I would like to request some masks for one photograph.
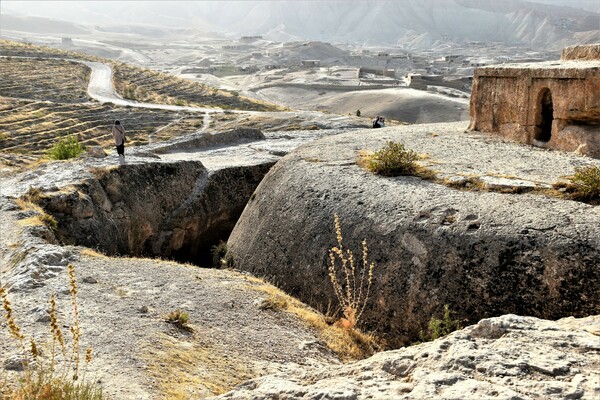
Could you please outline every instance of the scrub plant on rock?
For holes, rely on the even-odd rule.
[[[368,263],[368,250],[366,240],[362,241],[362,266],[358,266],[351,249],[345,249],[342,243],[343,239],[338,215],[334,213],[334,222],[337,239],[337,246],[332,247],[329,251],[329,276],[344,317],[340,319],[339,324],[349,329],[353,329],[357,324],[366,306],[372,284],[373,277],[374,263]]]

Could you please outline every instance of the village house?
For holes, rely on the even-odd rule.
[[[513,64],[506,64],[475,69],[470,108],[471,121],[470,129],[497,134],[510,139],[542,147],[571,151],[600,158],[600,44],[568,47],[564,49],[560,60],[535,63]]]

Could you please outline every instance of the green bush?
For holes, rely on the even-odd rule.
[[[596,166],[587,166],[589,167],[578,168],[571,180],[574,190],[573,197],[584,200],[593,201],[600,201],[600,167]]]
[[[77,157],[85,151],[85,147],[80,143],[78,141],[76,137],[69,134],[66,138],[61,139],[50,148],[47,152],[48,157],[54,160],[64,160]]]
[[[444,307],[443,315],[441,319],[434,316],[432,316],[429,322],[428,326],[428,330],[427,334],[421,333],[420,338],[422,342],[434,340],[447,335],[456,330],[460,329],[460,325],[458,320],[454,320],[451,316],[452,312],[447,304]]]
[[[372,154],[367,161],[366,165],[367,169],[379,175],[388,176],[413,175],[417,172],[418,167],[415,162],[419,159],[417,153],[412,150],[405,148],[403,144],[390,141],[389,140],[384,148]]]

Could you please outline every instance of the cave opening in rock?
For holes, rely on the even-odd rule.
[[[547,88],[545,88],[540,92],[538,106],[538,114],[536,120],[536,127],[535,140],[542,142],[547,142],[551,139],[553,116],[553,103],[551,91]]]

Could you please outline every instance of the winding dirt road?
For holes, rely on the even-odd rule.
[[[222,108],[209,108],[181,106],[159,104],[138,102],[124,99],[114,90],[112,75],[112,68],[105,64],[98,62],[91,62],[72,59],[68,61],[75,61],[83,64],[89,67],[92,71],[90,81],[88,85],[88,93],[90,97],[102,103],[108,102],[122,106],[130,106],[142,108],[158,109],[178,111],[205,112],[204,113],[222,112]]]

